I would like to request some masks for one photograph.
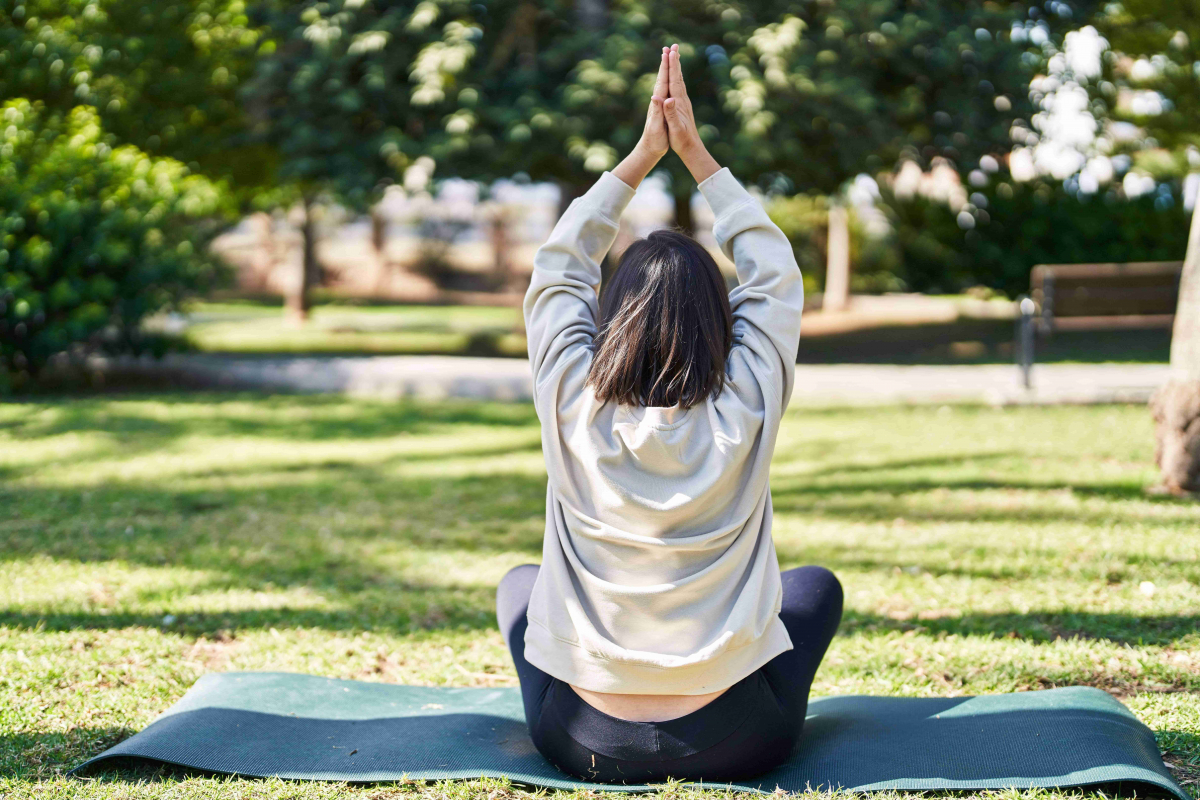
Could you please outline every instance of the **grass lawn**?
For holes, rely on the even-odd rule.
[[[545,481],[536,420],[530,405],[380,403],[324,397],[149,395],[0,405],[0,798],[412,798],[528,796],[502,782],[364,787],[222,779],[141,768],[104,773],[83,784],[63,777],[64,770],[143,727],[207,671],[244,669],[290,670],[360,680],[467,686],[514,686],[514,673],[493,621],[493,589],[507,568],[540,559]],[[817,678],[814,692],[941,696],[1087,684],[1113,692],[1153,729],[1177,776],[1195,792],[1200,778],[1200,504],[1144,494],[1154,475],[1149,414],[1143,407],[921,408],[792,412],[786,417],[774,465],[775,538],[783,567],[817,563],[837,571],[848,592],[845,621]],[[1064,797],[1053,792],[1005,792],[992,797]]]
[[[186,346],[197,351],[242,354],[311,353],[342,354],[455,354],[525,356],[526,348],[524,336],[518,332],[520,309],[510,307],[466,306],[394,305],[379,306],[331,304],[315,306],[306,325],[297,325],[286,319],[280,306],[253,302],[191,303],[184,318],[186,325],[180,334]]]
[[[190,304],[177,334],[186,348],[199,351],[247,355],[282,354],[423,354],[525,357],[526,343],[520,328],[520,310],[514,307],[399,305],[367,305],[332,302],[316,306],[307,325],[296,325],[285,318],[281,306],[252,301],[232,302],[198,302]],[[802,363],[969,364],[1013,363],[1013,322],[1003,319],[975,319],[964,317],[954,322],[904,325],[890,324],[839,333],[807,334],[802,338],[797,359]],[[1165,363],[1169,357],[1171,333],[1168,329],[1062,332],[1038,341],[1036,359],[1041,363]],[[150,321],[152,329],[163,326],[162,319]]]

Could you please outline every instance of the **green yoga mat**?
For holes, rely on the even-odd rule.
[[[113,758],[129,757],[242,776],[368,782],[409,779],[459,779],[506,776],[517,783],[564,789],[585,787],[636,790],[646,786],[599,787],[572,779],[556,770],[536,752],[526,731],[518,689],[432,688],[346,681],[286,673],[227,673],[205,675],[178,703],[141,732],[79,766],[76,773]],[[1025,693],[940,699],[848,696],[813,699],[802,739],[789,761],[777,770],[734,787],[760,791],[817,789],[876,790],[953,790],[1046,787],[1067,788],[1129,783],[1155,787],[1182,800],[1192,800],[1165,768],[1151,731],[1118,701],[1098,689],[1077,687]]]

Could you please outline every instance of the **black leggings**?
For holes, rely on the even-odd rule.
[[[843,595],[840,583],[828,569],[810,566],[782,572],[783,596],[781,616],[794,648],[779,655],[702,708],[677,719],[661,722],[635,722],[614,718],[588,705],[565,683],[532,666],[524,659],[524,637],[527,626],[527,607],[539,567],[525,564],[510,571],[501,581],[497,594],[497,618],[517,668],[529,731],[537,749],[562,771],[590,781],[615,784],[659,782],[668,778],[725,782],[753,777],[781,764],[790,754],[802,731],[812,680],[841,619]]]

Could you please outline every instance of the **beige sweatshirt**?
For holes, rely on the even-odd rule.
[[[615,239],[619,218],[635,191],[608,172],[566,211],[537,255],[524,309],[544,454],[549,475],[543,560],[529,606],[525,655],[531,664],[568,683],[599,693],[700,695],[728,688],[792,645],[779,617],[782,584],[771,533],[772,513],[768,471],[782,415],[792,388],[803,301],[802,279],[789,242],[754,197],[724,168],[698,187],[715,213],[714,237],[737,267],[739,284],[730,294],[735,342],[727,363],[727,385],[718,397],[689,408],[632,407],[599,402],[586,384],[597,330],[600,263]]]

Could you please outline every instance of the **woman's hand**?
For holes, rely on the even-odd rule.
[[[612,172],[629,186],[636,188],[669,148],[676,151],[698,184],[720,170],[720,166],[708,152],[699,135],[690,100],[687,95],[679,61],[678,44],[663,49],[659,69],[642,136],[635,148]]]
[[[663,47],[660,66],[641,138],[631,153],[611,172],[631,187],[635,189],[669,149],[670,145],[664,110],[664,101],[667,97],[669,68],[668,59],[668,48]]]
[[[668,69],[668,97],[664,103],[664,113],[667,123],[670,146],[679,156],[699,184],[721,168],[708,152],[699,135],[691,103],[688,97],[681,69],[677,43],[667,51]]]
[[[664,109],[664,103],[668,96],[669,66],[668,56],[669,48],[663,47],[660,63],[643,133],[639,145],[649,153],[661,157],[666,154],[670,145]]]

